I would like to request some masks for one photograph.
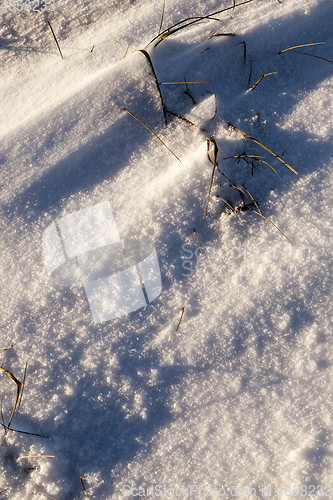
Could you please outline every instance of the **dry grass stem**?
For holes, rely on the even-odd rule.
[[[157,36],[161,35],[160,34],[163,22],[164,15],[165,5],[165,0],[163,2],[163,4],[161,18],[160,24],[158,32],[158,35]]]
[[[216,165],[217,167],[217,161],[218,148],[215,140],[213,137],[208,140],[207,139],[208,145],[208,149],[210,141],[214,146],[214,155],[213,168],[212,172],[210,185],[208,195],[208,197],[206,209],[206,218],[208,213],[208,208],[210,197],[211,190],[214,176]]]
[[[166,109],[164,104],[160,88],[159,84],[153,65],[152,61],[148,52],[142,49],[143,50],[138,50],[138,52],[141,52],[146,58],[151,68],[155,81],[159,95],[161,101],[162,107],[165,123],[167,125]]]
[[[327,59],[320,56],[315,55],[307,53],[306,53],[299,51],[293,51],[293,52],[301,54],[306,55],[320,59],[333,64],[333,61]]]
[[[20,381],[9,371],[5,369],[2,367],[0,367],[0,369],[6,373],[17,385],[17,390],[16,397],[13,409],[7,428],[9,428],[13,417],[15,412],[15,411],[19,396],[22,385]]]
[[[86,493],[86,489],[84,484],[83,481],[84,478],[82,477],[80,477],[80,479],[83,489],[84,493]]]
[[[299,48],[303,47],[316,45],[321,44],[325,44],[325,42],[315,42],[317,43],[312,43],[299,45],[288,48],[283,50],[277,53],[280,54],[287,51],[297,48]]]
[[[273,73],[268,73],[263,75],[250,89],[251,90],[253,90],[265,77],[270,75],[277,74],[277,72],[271,72]]]
[[[149,44],[153,42],[158,38],[160,38],[155,45],[156,46],[163,40],[173,33],[174,33],[189,26],[197,23],[203,20],[214,20],[221,21],[213,17],[214,16],[232,9],[234,10],[235,7],[239,7],[252,2],[256,0],[247,0],[234,6],[228,7],[217,11],[205,16],[190,17],[182,20],[166,29],[161,33],[152,39]],[[180,25],[187,22],[187,21],[191,21],[182,26],[178,26]]]
[[[312,16],[313,16],[312,9],[311,8],[308,0],[306,0],[307,3],[310,10]]]
[[[231,16],[232,18],[236,4],[236,0],[233,0],[233,4]]]
[[[55,456],[45,455],[33,455],[29,456],[22,456],[16,457],[17,459],[34,458],[55,458]]]
[[[217,195],[217,197],[221,199],[229,208],[230,206],[230,208],[234,213],[235,211],[235,210],[226,200],[221,197],[222,196]]]
[[[201,253],[203,254],[203,252],[199,239],[198,235],[195,229],[194,228],[194,232],[198,242]]]
[[[28,362],[26,362],[26,366],[25,367],[23,379],[21,393],[16,415],[18,415],[22,399],[23,395],[24,388],[25,384],[27,370],[27,366]]]
[[[207,130],[206,130],[195,124],[189,120],[169,110],[167,110],[167,114],[168,113],[176,117],[197,128],[202,131],[202,132],[207,133]]]
[[[263,214],[255,211],[255,210],[251,210],[255,213],[259,215],[264,219],[266,220],[276,228],[289,242],[293,245],[293,244],[285,234],[271,221],[262,215]]]
[[[178,331],[180,324],[181,323],[184,312],[184,308],[183,306],[180,319],[178,325],[176,329],[176,333]]]
[[[181,164],[183,164],[181,160],[178,157],[156,134],[146,125],[138,118],[128,110],[126,108],[122,108],[140,123],[156,137],[164,146]]]
[[[58,42],[56,37],[49,20],[45,12],[43,12],[48,24],[53,36],[59,51],[62,59],[63,59],[63,56]]]
[[[270,153],[284,164],[298,176],[298,172],[292,167],[282,158],[267,147],[251,136],[242,131],[231,124],[227,124],[233,129],[237,131],[242,134],[248,144],[247,138],[251,139],[251,140],[259,145]]]
[[[229,22],[217,31],[212,35],[208,37],[205,41],[205,42],[209,40],[215,36],[217,36],[218,33],[231,24],[243,15],[242,13],[241,15],[240,15],[232,20],[232,21]]]
[[[10,346],[6,348],[1,350],[0,353],[1,353],[13,347],[13,345],[10,345]]]
[[[48,436],[40,435],[41,434],[32,433],[24,431],[18,430],[11,428],[8,427],[1,422],[0,421],[0,425],[4,427],[6,429],[4,430],[9,430],[13,432],[21,433],[23,434],[36,436],[49,439],[48,438]]]

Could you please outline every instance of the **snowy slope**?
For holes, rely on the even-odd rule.
[[[332,1],[310,0],[311,11],[306,0],[256,0],[225,11],[169,35],[156,45],[163,4],[161,0],[93,2],[59,0],[49,17],[64,56],[62,61],[43,14],[3,11],[0,35],[1,85],[0,163],[1,167],[1,352],[0,365],[21,381],[27,361],[27,376],[19,413],[13,417],[10,428],[35,435],[1,429],[0,498],[31,500],[38,494],[65,500],[83,497],[82,477],[89,499],[126,498],[162,484],[162,496],[183,495],[187,487],[194,497],[210,496],[208,488],[218,487],[213,496],[228,498],[250,496],[280,498],[290,497],[288,485],[298,485],[293,496],[328,496],[332,481],[332,251],[332,210],[333,64]],[[45,229],[74,213],[109,202],[121,240],[133,239],[140,260],[155,246],[162,280],[162,293],[145,307],[111,320],[95,324],[83,285],[64,287],[49,278],[42,242]],[[166,1],[162,30],[188,17],[208,15],[232,6],[232,1]],[[16,395],[16,383],[1,371],[1,397],[4,422],[8,425]],[[160,85],[169,125],[165,126],[161,102],[151,67],[141,50],[148,51],[159,82],[203,82]],[[214,159],[214,142],[218,149],[207,217],[205,213],[213,166],[207,155],[207,139],[211,139],[209,157]],[[81,242],[86,240],[88,230],[72,223],[68,231]],[[124,108],[140,119],[172,150],[173,154]],[[317,42],[326,42],[279,53],[286,48]],[[246,141],[230,124],[257,140]],[[250,210],[230,211],[242,205],[242,195]],[[211,36],[232,20],[221,32],[229,36]],[[250,89],[265,73],[271,73]]]

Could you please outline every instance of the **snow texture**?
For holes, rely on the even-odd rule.
[[[0,498],[15,500],[32,500],[39,495],[59,500],[132,498],[136,496],[240,498],[328,497],[332,485],[333,367],[332,317],[333,139],[332,91],[333,81],[332,0],[254,0],[232,8],[232,0],[166,0],[161,31],[162,0],[55,1],[55,10],[47,14],[64,56],[60,55],[40,5],[38,12],[10,10],[0,8],[1,114],[0,131],[1,199],[1,320],[0,367],[2,411],[0,446]],[[8,427],[18,387],[8,372],[21,382],[28,363],[21,404]],[[176,32],[177,24],[187,18],[192,24]],[[154,71],[165,107],[163,111]],[[149,54],[154,70],[142,50]],[[319,43],[285,51],[291,47]]]

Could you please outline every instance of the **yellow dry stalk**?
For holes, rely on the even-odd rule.
[[[17,385],[17,390],[16,397],[12,413],[7,427],[9,428],[13,417],[15,412],[16,407],[19,397],[20,392],[22,385],[22,384],[11,372],[7,370],[2,367],[0,367],[0,369],[6,373]]]
[[[208,140],[207,138],[207,148],[209,151],[209,143],[211,142],[214,146],[214,155],[213,168],[212,172],[210,185],[208,195],[208,197],[206,209],[206,217],[207,217],[209,201],[210,199],[210,195],[213,181],[216,165],[217,167],[217,161],[218,148],[215,140],[214,137],[212,137]]]
[[[198,235],[195,229],[194,228],[194,232],[198,242],[202,255],[203,253],[203,252],[199,239]]]
[[[182,320],[182,319],[184,312],[184,308],[183,306],[180,319],[178,325],[176,329],[176,333],[177,332],[179,327]]]
[[[251,139],[251,140],[259,145],[270,153],[284,164],[297,175],[299,175],[297,171],[292,167],[282,158],[260,142],[248,134],[247,134],[229,123],[228,125],[233,129],[237,131],[242,134],[248,144],[247,138]]]
[[[305,47],[307,46],[311,46],[321,44],[325,44],[325,42],[315,42],[317,43],[312,43],[299,45],[288,48],[283,50],[278,53],[279,54],[280,54],[287,51],[297,48]]]

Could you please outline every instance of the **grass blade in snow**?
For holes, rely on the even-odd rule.
[[[164,104],[160,88],[158,80],[153,66],[152,61],[148,52],[142,49],[143,50],[139,50],[146,58],[150,66],[153,73],[160,98],[162,106],[165,123],[167,125],[166,109]]]
[[[228,125],[233,129],[237,131],[242,134],[246,141],[248,143],[247,138],[251,139],[251,140],[259,145],[270,153],[284,164],[291,170],[296,174],[298,175],[298,172],[292,167],[284,160],[278,155],[251,136],[242,131],[231,124],[229,123]]]
[[[22,385],[20,381],[9,371],[1,367],[0,366],[0,370],[4,371],[17,385],[17,390],[16,397],[14,405],[10,419],[7,427],[9,428],[13,417],[15,412],[15,411],[19,396]]]
[[[164,13],[165,7],[165,0],[163,1],[163,5],[161,19],[159,28],[158,35],[159,37],[159,33],[160,34],[163,22]]]
[[[303,47],[316,45],[321,44],[325,44],[325,42],[315,42],[317,43],[312,43],[299,45],[288,48],[283,50],[277,53],[280,54],[287,51],[297,48],[299,48]]]
[[[59,45],[56,37],[51,25],[47,16],[45,12],[44,13],[45,17],[49,26],[55,41],[59,51],[62,59],[63,59],[63,56]]]
[[[176,329],[176,333],[178,331],[180,324],[181,323],[184,312],[184,308],[182,308],[181,316],[177,327]]]
[[[219,21],[221,20],[211,17],[234,8],[235,7],[231,6],[212,13],[205,16],[190,17],[182,20],[166,29],[159,35],[158,35],[151,40],[149,44],[153,42],[159,38],[158,42],[154,45],[157,45],[171,34],[176,32],[191,25],[195,24],[203,20],[215,20]],[[234,6],[238,7],[252,2],[256,0],[247,0]],[[188,23],[182,26],[178,26],[187,21],[191,21]]]
[[[181,160],[179,159],[177,155],[175,155],[172,151],[153,131],[138,118],[133,114],[125,108],[123,108],[123,109],[140,123],[156,137],[164,146],[168,151],[170,151],[173,156],[182,164]]]
[[[210,185],[208,195],[208,197],[206,209],[206,216],[207,218],[208,208],[209,202],[212,185],[215,171],[217,164],[216,159],[217,161],[218,148],[215,139],[212,137],[211,139],[207,140],[207,147],[209,147],[209,142],[213,143],[214,147],[214,156],[213,167]]]
[[[251,90],[253,90],[265,77],[270,75],[277,74],[277,72],[271,72],[273,73],[268,73],[263,75],[250,89]]]

